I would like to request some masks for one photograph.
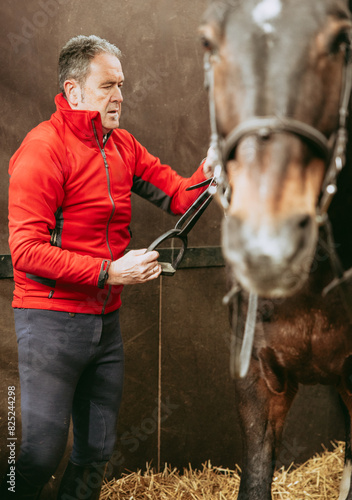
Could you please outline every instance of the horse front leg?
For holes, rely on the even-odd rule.
[[[252,361],[252,365],[249,373],[245,379],[236,381],[236,397],[243,442],[243,466],[238,500],[271,500],[271,488],[274,469],[282,434],[284,422],[297,390],[297,385],[288,383],[282,380],[278,383],[271,384],[262,377],[259,368],[259,361]],[[253,368],[254,363],[258,366]]]

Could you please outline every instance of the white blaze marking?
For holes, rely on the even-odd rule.
[[[266,33],[272,33],[274,30],[273,25],[269,22],[278,17],[281,12],[282,8],[281,0],[261,0],[258,4],[253,10],[252,15],[254,22]]]
[[[348,460],[346,464],[343,472],[342,479],[340,485],[340,489],[339,500],[346,500],[350,489],[351,481],[352,468],[352,464],[350,460]]]

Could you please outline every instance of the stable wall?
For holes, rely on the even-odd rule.
[[[7,240],[7,217],[8,161],[28,131],[55,111],[53,99],[58,90],[56,64],[61,47],[69,38],[78,34],[97,34],[116,44],[122,51],[125,77],[123,114],[121,126],[127,129],[154,154],[186,177],[192,173],[206,154],[209,138],[207,95],[203,88],[202,52],[196,31],[207,0],[107,0],[100,2],[89,0],[3,0],[1,6],[0,31],[1,64],[0,69],[1,138],[0,151],[0,255],[9,255]],[[112,461],[115,475],[126,469],[133,470],[151,461],[154,466],[167,462],[178,467],[199,467],[209,458],[213,464],[231,467],[241,460],[239,430],[237,425],[233,383],[229,374],[229,329],[226,309],[220,301],[226,290],[224,269],[219,267],[181,269],[174,277],[164,277],[152,283],[124,289],[121,317],[126,354],[125,392],[117,431],[117,449]],[[341,417],[335,405],[337,397],[327,388],[304,388],[291,411],[280,457],[282,463],[304,460],[333,438],[341,438]],[[15,385],[18,399],[20,395],[17,368],[17,353],[11,305],[13,285],[11,278],[0,279],[0,473],[4,470],[8,456],[7,441],[7,387]],[[175,223],[175,219],[133,195],[132,248],[145,247]],[[220,209],[213,203],[192,233],[189,242],[191,247],[217,247],[220,243]],[[20,439],[20,406],[18,401],[17,435]],[[53,485],[54,490],[64,462]]]

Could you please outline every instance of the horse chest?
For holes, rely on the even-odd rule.
[[[305,311],[293,318],[283,315],[270,322],[263,324],[258,354],[262,348],[269,348],[274,354],[275,363],[282,367],[287,375],[300,383],[307,384],[319,383],[328,384],[337,384],[344,368],[345,360],[352,355],[352,329],[346,322],[335,322],[333,317],[329,314],[329,310],[311,310]],[[272,369],[273,361],[269,359],[269,365]]]

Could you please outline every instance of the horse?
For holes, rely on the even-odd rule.
[[[209,3],[200,25],[200,36],[204,46],[212,122],[212,143],[215,159],[212,164],[218,198],[225,211],[222,226],[222,244],[231,292],[230,314],[233,326],[238,314],[241,319],[247,313],[249,298],[259,297],[254,322],[254,339],[248,369],[235,379],[235,394],[243,440],[243,464],[238,500],[271,500],[272,479],[285,419],[300,384],[328,384],[336,387],[344,410],[346,425],[345,466],[341,483],[339,500],[352,500],[352,454],[351,431],[352,403],[352,288],[350,283],[352,262],[352,160],[351,122],[348,117],[351,89],[351,1],[343,0],[214,0]]]

